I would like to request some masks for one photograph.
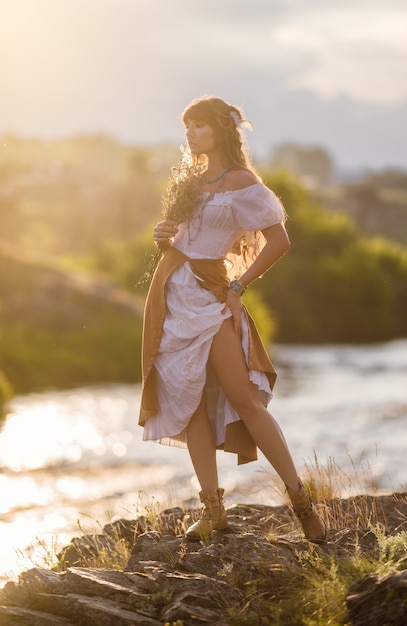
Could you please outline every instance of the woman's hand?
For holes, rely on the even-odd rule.
[[[221,313],[225,315],[229,309],[232,314],[234,328],[235,332],[241,334],[241,311],[242,305],[241,296],[234,294],[228,289],[226,297],[225,305]]]
[[[154,228],[154,233],[153,238],[154,242],[160,249],[165,250],[170,244],[170,240],[175,236],[178,231],[178,225],[176,221],[170,220],[164,220],[156,224]]]

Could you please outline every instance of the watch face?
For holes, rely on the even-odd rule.
[[[239,295],[244,293],[245,289],[242,284],[235,280],[230,283],[230,288],[235,294]]]

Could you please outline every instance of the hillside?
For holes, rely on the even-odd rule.
[[[66,387],[94,382],[135,381],[141,376],[139,362],[143,300],[117,287],[108,281],[58,267],[57,262],[35,257],[4,243],[0,243],[0,257],[1,347],[0,366],[15,392],[23,392],[52,387]]]

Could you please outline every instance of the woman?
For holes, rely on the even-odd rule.
[[[241,128],[245,121],[239,109],[218,98],[206,97],[191,103],[182,115],[188,147],[185,169],[174,171],[167,198],[166,217],[154,227],[154,241],[163,253],[151,283],[145,309],[143,343],[143,386],[139,424],[145,427],[143,439],[187,447],[201,488],[200,498],[204,506],[201,518],[187,529],[187,537],[198,540],[226,527],[227,521],[223,501],[224,490],[219,488],[216,458],[216,448],[237,453],[239,464],[256,459],[256,446],[260,449],[284,482],[295,512],[301,523],[305,536],[312,541],[325,540],[326,529],[304,489],[279,426],[267,410],[276,374],[241,298],[246,288],[279,260],[289,248],[289,240],[284,225],[284,209],[272,191],[265,187],[254,170],[243,146]],[[225,258],[233,248],[230,266],[235,274],[234,280],[228,280]]]

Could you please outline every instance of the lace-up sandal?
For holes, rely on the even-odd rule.
[[[321,542],[325,541],[327,532],[325,523],[319,515],[304,487],[303,483],[299,479],[299,491],[294,491],[287,486],[287,492],[291,502],[293,510],[301,525],[306,539],[313,542]]]
[[[227,522],[226,513],[223,502],[224,489],[217,489],[215,490],[204,490],[199,493],[200,499],[204,506],[200,519],[189,527],[186,532],[187,538],[194,540],[204,540],[210,538],[214,531],[222,530],[227,527]]]

